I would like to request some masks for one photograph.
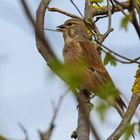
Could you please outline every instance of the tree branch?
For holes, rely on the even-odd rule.
[[[79,102],[78,118],[78,122],[76,131],[78,139],[79,140],[89,140],[89,136],[90,130],[89,125],[90,127],[89,120],[86,119],[89,119],[90,115],[90,96],[89,92],[88,94],[83,91],[81,91],[78,96],[77,99]]]
[[[44,2],[41,1],[36,12],[36,26],[34,26],[36,30],[36,43],[38,50],[44,58],[46,61],[47,62],[51,59],[55,58],[56,60],[56,57],[52,50],[48,40],[47,39],[46,37],[45,39],[44,30],[44,19],[46,8],[46,4],[45,6]],[[48,5],[50,1],[51,0],[48,0]]]
[[[115,52],[116,52],[108,48],[109,48],[102,44],[98,40],[96,40],[97,44],[98,44],[110,52],[110,53],[113,53],[116,56],[120,57],[121,58],[125,60],[129,61],[128,63],[130,62],[130,63],[136,63],[136,64],[140,64],[140,62],[137,61],[138,59],[134,59],[134,60],[126,57]],[[127,62],[126,62],[127,63]]]
[[[100,140],[99,134],[98,133],[92,122],[90,120],[91,105],[90,101],[90,97],[91,93],[85,89],[83,90],[82,90],[78,93],[76,97],[77,97],[77,101],[79,104],[78,120],[78,124],[76,132],[78,137],[78,140],[89,140],[89,135],[90,129],[91,127],[91,131],[96,140]]]
[[[99,41],[100,42],[102,43],[110,33],[110,32],[114,31],[113,30],[112,26],[111,28],[112,20],[111,14],[112,16],[111,11],[110,2],[111,1],[107,0],[108,14],[108,28],[106,32],[104,33]]]
[[[35,31],[36,29],[35,33],[36,31],[36,42],[38,50],[42,55],[46,61],[47,63],[50,59],[55,58],[56,58],[55,54],[54,53],[51,49],[49,42],[46,38],[45,40],[44,33],[44,18],[46,9],[45,6],[44,2],[42,0],[38,8],[36,15],[37,15],[36,18],[36,23],[35,23],[30,11],[29,10],[29,9],[25,1],[26,0],[21,0],[21,5],[22,3],[25,12],[30,22],[34,28]],[[51,0],[48,0],[48,5],[50,1]]]
[[[25,140],[29,140],[29,136],[27,131],[21,123],[19,123],[19,126],[23,132],[25,136]]]
[[[134,0],[128,0],[130,1],[129,8],[128,9],[131,15],[132,19],[131,20],[133,21],[131,21],[134,26],[137,33],[140,39],[140,25],[138,23],[136,15],[134,8],[135,4],[134,5]]]
[[[93,18],[95,16],[103,15],[107,15],[108,13],[108,7],[100,7],[96,8],[93,6],[92,10],[93,8],[93,16],[92,14]],[[127,2],[122,2],[121,4],[123,5],[122,9],[124,10],[129,8],[129,3]],[[120,12],[121,11],[119,7],[119,5],[115,5],[114,8],[114,12]],[[113,6],[111,6],[110,10],[111,8],[111,12],[113,10]]]
[[[138,1],[130,0],[127,2],[129,3],[128,8],[127,8],[131,16],[130,21],[133,25],[140,39],[140,26],[137,20],[136,14],[135,11],[135,6],[137,10],[139,13],[139,3],[135,3]],[[112,0],[121,7],[119,7],[119,8],[126,17],[126,13],[123,11],[124,5],[120,2],[116,0]]]
[[[75,15],[62,10],[57,8],[51,7],[53,8],[47,7],[48,11],[53,12],[57,12],[63,14],[72,18],[76,18],[81,19],[80,17]]]
[[[107,140],[118,140],[123,134],[127,129],[134,114],[140,102],[140,93],[136,93],[138,94],[133,94],[127,110],[125,116],[118,127],[116,129],[112,134]]]
[[[39,131],[40,136],[41,140],[50,140],[51,137],[54,129],[55,124],[54,123],[58,114],[58,110],[59,111],[63,100],[66,95],[66,93],[65,93],[61,95],[56,106],[55,106],[53,115],[52,119],[50,123],[50,125],[47,131],[45,132],[41,132]]]

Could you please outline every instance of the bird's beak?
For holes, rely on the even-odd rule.
[[[57,29],[55,30],[62,32],[63,32],[65,28],[63,23],[62,25],[60,25],[56,27]]]

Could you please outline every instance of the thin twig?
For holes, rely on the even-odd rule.
[[[61,33],[60,32],[54,29],[44,28],[44,30],[55,32]]]
[[[72,14],[57,8],[51,7],[52,8],[48,7],[47,6],[48,11],[55,12],[57,12],[63,14],[72,18],[82,19],[78,16],[73,14]]]
[[[111,1],[107,0],[108,14],[108,28],[106,32],[104,33],[99,41],[101,44],[103,42],[110,33],[110,32],[114,31],[113,30],[112,26],[111,28],[112,20],[111,14],[112,16],[111,11],[110,2]]]
[[[119,54],[112,50],[107,47],[99,42],[98,40],[95,40],[97,43],[98,44],[110,52],[119,57],[124,59],[125,60],[126,60],[132,63],[140,64],[140,62],[139,62],[136,60],[135,59],[133,60],[124,56]]]
[[[20,123],[18,124],[19,126],[23,132],[25,136],[25,140],[29,140],[29,138],[28,133],[24,126]]]
[[[128,61],[124,61],[114,56],[113,57],[114,59],[119,62],[123,64],[131,64],[135,62]],[[101,47],[101,51],[102,51],[106,54],[110,53],[109,52],[105,50],[102,48]],[[140,57],[138,57],[132,60],[136,61],[140,59]]]
[[[74,0],[70,0],[70,1],[76,9],[82,18],[84,19],[84,17],[79,9],[73,1]]]
[[[118,5],[118,7],[124,16],[128,15],[124,12],[124,10],[122,6],[124,5],[120,4],[122,3],[116,0],[112,0]]]
[[[136,61],[140,59],[140,56],[134,59]]]
[[[54,125],[57,115],[58,115],[58,111],[59,111],[64,98],[67,94],[66,95],[67,91],[66,91],[65,93],[61,95],[56,106],[52,108],[54,108],[53,116],[48,129],[46,132],[43,132],[39,131],[40,136],[41,140],[50,140],[51,137],[55,126],[55,123]]]
[[[96,18],[94,22],[96,23],[98,20],[108,17],[109,16],[106,15],[97,17]]]

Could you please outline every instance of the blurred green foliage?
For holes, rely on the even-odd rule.
[[[108,105],[104,102],[100,100],[96,108],[96,110],[98,114],[101,121],[105,121],[106,116],[105,116],[109,108],[110,108],[109,105]]]
[[[108,52],[108,54],[107,52],[104,58],[104,65],[111,64],[109,65],[116,66],[117,65],[117,61],[116,60],[112,54]]]
[[[126,133],[124,135],[124,140],[129,140],[130,138],[134,133],[134,125],[132,124],[130,124],[127,129]]]
[[[129,14],[125,16],[124,16],[121,21],[121,28],[124,28],[126,31],[128,28],[128,24],[131,19],[131,15]]]
[[[61,61],[54,60],[52,62],[51,60],[48,64],[51,69],[61,78],[69,85],[71,90],[75,90],[74,89],[79,87],[80,86],[79,84],[81,80],[81,79],[83,76],[84,70],[83,68],[85,64],[83,60],[78,60],[80,61],[73,63],[75,64],[71,63],[64,63],[66,64],[59,62]]]
[[[8,140],[2,136],[0,136],[0,140]]]

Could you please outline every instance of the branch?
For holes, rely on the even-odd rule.
[[[94,5],[92,9],[93,9],[93,15],[91,16],[95,17],[93,16],[103,15],[107,15],[108,13],[108,7],[99,7],[95,9]],[[112,12],[113,9],[114,7],[114,12],[120,12],[121,11],[119,7],[120,5],[116,5],[113,7],[112,5],[110,8]],[[122,9],[124,10],[129,8],[129,3],[127,2],[123,2],[120,4],[123,5]]]
[[[138,23],[135,11],[134,6],[135,6],[134,1],[135,0],[128,0],[130,1],[129,8],[128,9],[132,17],[132,21],[131,21],[134,26],[137,33],[140,39],[140,25]]]
[[[88,93],[88,94],[83,91],[81,91],[78,96],[77,99],[79,102],[78,118],[78,123],[77,127],[76,132],[78,139],[79,140],[89,140],[90,127],[89,120],[85,120],[88,119],[89,119],[90,115],[90,93]],[[84,109],[85,111],[85,112],[83,111]]]
[[[102,43],[110,33],[111,31],[112,33],[113,29],[111,26],[112,22],[112,19],[111,14],[112,16],[111,11],[110,2],[111,1],[107,0],[108,14],[108,28],[106,32],[105,32],[103,36],[102,34],[101,40],[100,38],[99,42]]]
[[[85,17],[85,19],[90,19],[90,21],[92,21],[92,27],[93,27],[93,30],[94,31],[99,41],[100,40],[101,34],[97,26],[96,25],[95,21],[93,20],[93,10],[92,7],[90,6],[89,0],[85,0],[84,17]],[[91,30],[90,28],[89,30]],[[91,20],[92,19],[92,20]]]
[[[29,140],[28,132],[27,131],[21,123],[19,123],[19,126],[23,132],[25,136],[25,140]]]
[[[98,134],[96,129],[93,125],[93,124],[90,120],[91,105],[90,101],[90,97],[91,93],[85,89],[83,90],[81,90],[76,97],[77,97],[77,101],[79,104],[78,120],[78,124],[76,132],[78,137],[78,140],[89,140],[89,135],[90,129],[88,128],[91,128],[92,133],[96,140],[100,140],[99,134]]]
[[[140,62],[137,61],[138,59],[134,59],[135,60],[126,57],[117,53],[116,52],[110,49],[104,45],[100,43],[98,40],[95,40],[97,43],[98,44],[110,52],[113,53],[115,56],[117,56],[125,60],[129,61],[128,63],[130,62],[130,63],[136,63],[136,64],[140,64]],[[126,63],[127,63],[127,62]]]
[[[140,93],[136,93],[138,94],[133,94],[127,110],[125,116],[118,127],[116,129],[112,134],[107,140],[118,140],[123,134],[127,129],[134,114],[140,102]]]
[[[133,61],[129,61],[124,61],[118,58],[113,55],[112,55],[115,60],[123,64],[131,64],[135,62],[132,62],[135,61],[136,63],[138,59],[139,61],[140,57],[138,57],[134,59],[133,58]],[[102,51],[106,54],[108,54],[110,51],[109,52],[102,48],[101,47],[101,51]]]
[[[135,14],[135,8],[134,10],[136,4],[138,7],[136,9],[139,8],[138,3],[135,2],[137,1],[131,0],[129,1],[129,5],[128,8],[127,8],[131,15],[132,19],[130,19],[130,21],[133,25],[134,26],[137,33],[140,39],[140,26],[137,20],[136,13]],[[123,9],[124,4],[123,6],[122,3],[116,0],[112,0],[121,7],[119,7],[119,8],[124,15],[126,16],[126,14],[123,10]]]
[[[55,12],[57,12],[63,14],[72,18],[76,18],[81,19],[80,17],[75,15],[62,10],[57,8],[51,7],[53,8],[47,7],[48,11]]]
[[[84,17],[81,12],[77,6],[73,1],[74,0],[70,0],[70,1],[76,9],[82,18],[83,20],[84,18]]]
[[[48,40],[47,39],[46,37],[45,39],[44,30],[44,19],[46,8],[46,4],[45,6],[44,2],[41,1],[38,8],[36,12],[36,26],[33,27],[36,29],[36,43],[38,51],[39,51],[46,61],[47,62],[51,59],[56,59],[56,57],[52,50]],[[48,5],[50,1],[51,0],[48,0]]]
[[[53,51],[52,50],[48,40],[45,38],[44,33],[44,19],[46,8],[46,7],[43,1],[41,1],[36,14],[36,24],[32,16],[28,6],[26,2],[24,1],[26,0],[21,0],[21,3],[26,14],[28,19],[29,19],[29,20],[35,31],[36,35],[36,43],[38,51],[39,51],[46,61],[47,62],[49,62],[49,60],[56,59],[56,57]],[[51,0],[48,0],[48,5],[50,1]]]
[[[40,136],[41,140],[50,140],[50,138],[52,135],[54,128],[55,124],[54,126],[54,123],[58,114],[58,112],[60,109],[62,102],[64,98],[67,94],[65,93],[61,95],[55,108],[54,107],[54,111],[52,119],[49,127],[47,131],[45,132],[41,132],[39,131]]]
[[[127,15],[123,9],[123,6],[120,1],[119,3],[117,0],[113,0],[117,5],[118,3],[118,7],[124,16],[126,16]]]

